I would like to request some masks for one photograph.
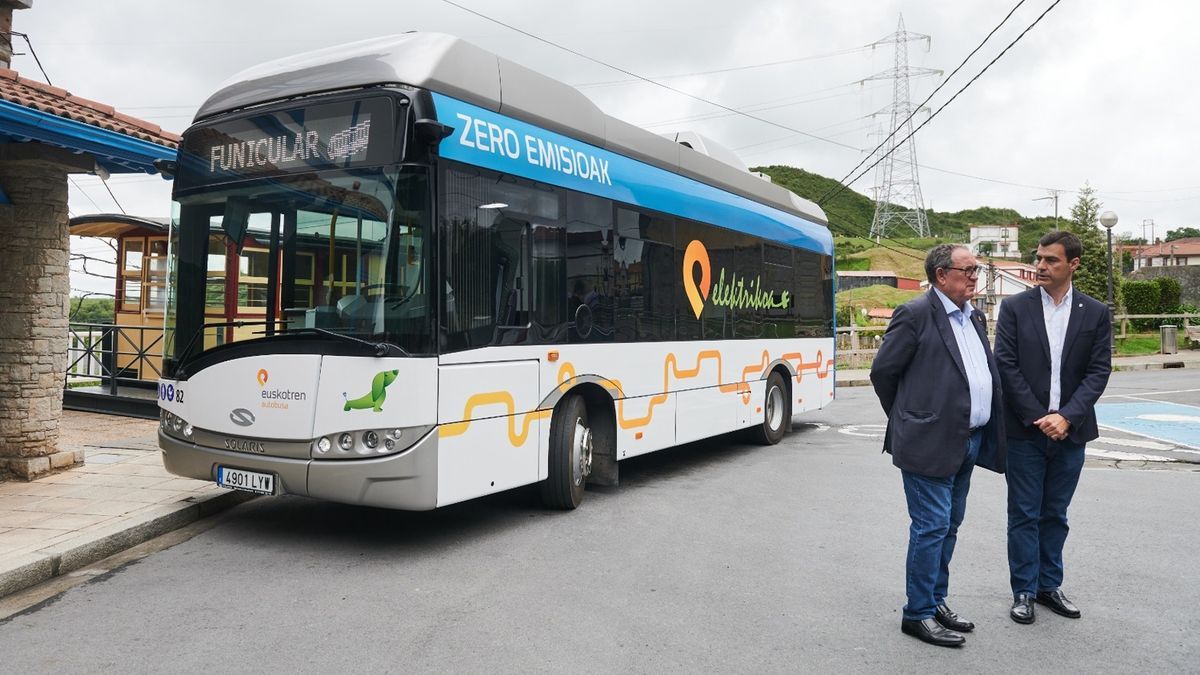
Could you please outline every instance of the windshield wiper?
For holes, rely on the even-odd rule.
[[[409,357],[410,353],[400,346],[386,342],[373,342],[349,335],[315,327],[298,327],[277,331],[277,334],[313,333],[332,337],[360,344],[371,348],[377,357],[386,356],[390,350],[394,349],[400,352],[402,356]]]
[[[195,343],[197,338],[201,336],[208,328],[229,327],[233,327],[238,328],[246,326],[259,325],[268,325],[267,321],[235,321],[231,322],[226,322],[204,323],[194,332],[177,359],[179,365],[176,372],[177,379],[186,379],[186,366],[185,361]]]

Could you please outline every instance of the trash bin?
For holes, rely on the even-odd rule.
[[[1160,329],[1161,354],[1177,354],[1177,326],[1171,325],[1161,325]]]

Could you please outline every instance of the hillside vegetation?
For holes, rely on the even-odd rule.
[[[1019,246],[1024,259],[1028,262],[1040,236],[1055,228],[1055,219],[1051,217],[1026,218],[1014,210],[983,206],[955,212],[926,211],[932,239],[908,238],[903,231],[893,231],[884,243],[892,248],[909,249],[917,256],[915,273],[903,254],[888,253],[867,239],[874,214],[874,201],[850,188],[839,190],[843,185],[835,180],[790,166],[774,165],[752,169],[770,176],[774,182],[804,198],[818,203],[826,213],[833,234],[840,235],[835,243],[839,270],[861,269],[892,270],[903,276],[924,277],[921,263],[927,250],[939,242],[962,243],[968,242],[970,225],[1002,225],[1016,223],[1019,228]],[[1066,227],[1065,214],[1057,225]],[[897,263],[901,268],[879,266]],[[863,260],[867,260],[870,267],[863,267]],[[885,252],[869,253],[872,249]]]
[[[921,294],[923,291],[897,289],[886,285],[873,285],[839,292],[836,297],[837,307],[860,307],[867,308],[882,307],[895,308]]]

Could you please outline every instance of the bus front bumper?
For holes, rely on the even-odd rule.
[[[294,494],[349,504],[405,510],[431,510],[437,507],[438,455],[437,431],[435,427],[430,433],[404,452],[386,457],[351,460],[327,460],[295,459],[228,451],[201,446],[170,437],[159,428],[158,437],[165,467],[171,474],[215,483],[218,466],[268,473],[276,477],[276,494]]]

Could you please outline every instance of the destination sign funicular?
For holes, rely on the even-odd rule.
[[[394,161],[397,99],[385,96],[373,96],[311,105],[305,107],[250,115],[195,129],[188,134],[180,153],[181,182],[190,187],[300,172],[384,165]]]

